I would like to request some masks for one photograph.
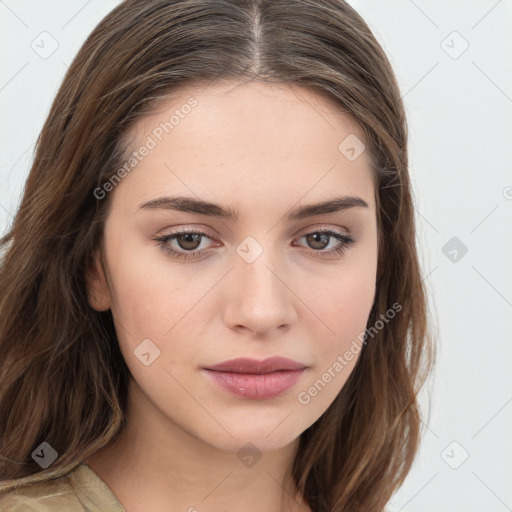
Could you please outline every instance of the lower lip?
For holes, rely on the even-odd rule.
[[[272,398],[281,394],[297,384],[306,369],[279,371],[266,374],[245,374],[229,372],[214,371],[205,369],[205,373],[209,375],[212,380],[221,387],[235,395],[243,398],[255,400],[260,400]]]

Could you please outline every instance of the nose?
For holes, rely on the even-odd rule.
[[[285,331],[297,320],[297,312],[295,306],[296,297],[293,292],[293,283],[289,273],[282,264],[278,264],[277,257],[273,257],[269,251],[264,251],[255,261],[249,263],[240,258],[235,261],[235,268],[230,272],[229,283],[226,289],[224,316],[224,321],[229,328],[240,331],[247,331],[256,336],[271,336],[274,331]]]

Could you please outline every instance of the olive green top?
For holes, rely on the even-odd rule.
[[[63,476],[55,479],[23,485],[9,491],[0,494],[0,511],[5,512],[127,512],[103,480],[85,463],[81,463],[75,469]]]

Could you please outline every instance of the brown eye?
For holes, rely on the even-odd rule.
[[[175,239],[181,249],[188,250],[188,251],[195,250],[198,248],[201,242],[202,235],[197,233],[186,233],[180,234],[175,236]]]
[[[352,237],[340,232],[332,230],[318,230],[307,234],[300,237],[305,239],[308,246],[313,249],[312,254],[324,257],[334,256],[337,254],[341,254],[356,242]],[[329,246],[330,242],[333,238],[338,242],[331,250],[324,250]]]
[[[204,238],[212,240],[211,238],[206,232],[195,230],[184,230],[173,233],[152,239],[168,254],[179,259],[194,259],[202,256],[206,249],[198,250]],[[175,249],[172,245],[172,242],[176,242]]]
[[[311,247],[317,250],[324,250],[328,244],[331,237],[325,233],[311,233],[305,236],[308,243]]]

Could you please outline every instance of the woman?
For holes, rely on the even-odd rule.
[[[92,32],[70,67],[43,128],[20,208],[2,244],[5,252],[0,272],[0,505],[2,510],[223,511],[381,511],[408,474],[419,445],[421,420],[416,397],[435,360],[416,248],[412,193],[408,176],[406,119],[397,83],[387,58],[364,21],[343,1],[128,0],[120,4]]]

